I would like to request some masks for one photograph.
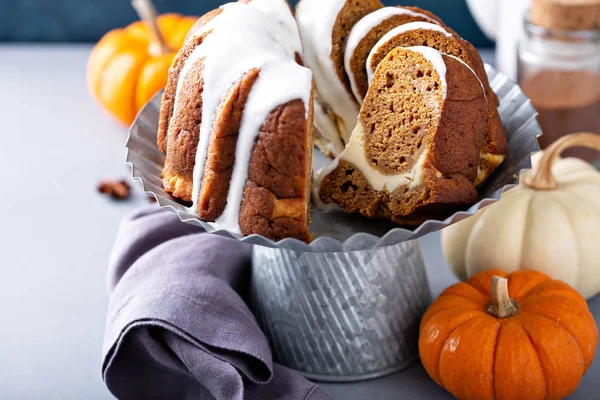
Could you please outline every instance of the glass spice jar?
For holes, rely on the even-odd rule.
[[[521,86],[540,114],[538,118],[544,133],[540,140],[541,147],[545,148],[564,135],[576,132],[600,132],[600,28],[589,30],[572,30],[550,29],[533,23],[527,14],[524,23],[525,35],[520,42],[519,51],[518,79]],[[564,155],[569,156],[576,156],[591,162],[597,158],[598,152],[579,149],[574,149]]]

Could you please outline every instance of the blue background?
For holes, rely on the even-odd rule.
[[[110,29],[124,26],[138,19],[128,0],[0,0],[0,41],[59,42],[95,42]],[[388,5],[416,5],[436,13],[450,26],[477,46],[488,46],[493,44],[484,37],[471,16],[464,0],[408,0],[404,3],[400,0],[383,1]],[[153,0],[159,12],[178,12],[190,15],[200,15],[222,4],[228,0]],[[298,0],[291,0],[294,5]]]

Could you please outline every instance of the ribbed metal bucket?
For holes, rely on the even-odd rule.
[[[312,379],[331,382],[348,382],[375,378],[399,371],[413,363],[418,357],[418,332],[420,320],[431,300],[423,259],[418,240],[389,247],[366,251],[342,253],[305,253],[255,246],[253,254],[253,267],[250,300],[251,306],[270,342],[276,361]]]

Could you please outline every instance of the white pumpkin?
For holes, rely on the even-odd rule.
[[[589,298],[600,293],[600,173],[590,164],[575,158],[559,159],[560,153],[570,147],[583,146],[600,150],[600,134],[576,134],[564,137],[544,152],[534,156],[534,169],[524,175],[520,186],[504,194],[500,201],[482,210],[472,217],[445,229],[442,234],[442,247],[447,261],[459,278],[466,279],[484,270],[501,269],[508,273],[520,270],[536,270],[547,274],[555,279],[565,281],[578,290],[584,297]]]

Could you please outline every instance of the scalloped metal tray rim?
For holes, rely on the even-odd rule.
[[[399,227],[391,230],[381,237],[366,233],[357,233],[352,236],[342,243],[336,239],[328,237],[320,237],[308,244],[296,239],[288,238],[277,242],[257,234],[245,236],[225,230],[215,228],[208,222],[202,220],[197,216],[188,213],[183,205],[179,209],[172,205],[172,201],[161,196],[146,188],[146,183],[143,176],[137,173],[136,168],[130,156],[129,146],[140,118],[154,102],[160,101],[160,92],[147,104],[141,110],[130,128],[126,146],[126,164],[131,167],[132,177],[141,183],[144,193],[155,197],[160,207],[170,209],[177,213],[182,222],[201,227],[210,233],[238,240],[244,243],[301,252],[330,253],[353,251],[364,251],[394,245],[406,241],[414,240],[458,222],[475,214],[478,210],[499,200],[503,193],[515,187],[519,184],[521,174],[531,169],[531,159],[526,168],[522,168],[514,182],[503,186],[465,211],[458,212],[442,221],[436,220],[428,220],[413,231]],[[495,71],[493,67],[485,65],[493,88],[510,84],[520,91],[519,87],[502,74]],[[535,121],[536,137],[541,136],[541,127]],[[533,111],[535,117],[538,113],[530,106]],[[539,145],[532,153],[536,153],[539,149]],[[356,247],[356,243],[364,244]]]

